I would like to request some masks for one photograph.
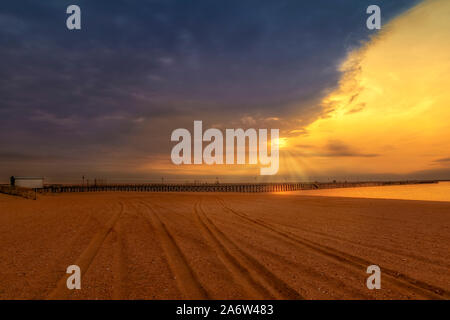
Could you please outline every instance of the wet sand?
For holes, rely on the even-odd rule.
[[[84,193],[41,196],[35,201],[0,194],[0,299],[44,299],[48,298],[91,299],[450,299],[450,202],[341,198],[275,194],[165,193]],[[67,265],[78,264],[83,272],[81,290],[68,290],[65,285]],[[369,290],[366,286],[366,267],[373,264],[381,267],[381,290]]]

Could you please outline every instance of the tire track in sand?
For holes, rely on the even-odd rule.
[[[144,217],[156,231],[156,232],[168,261],[169,266],[176,280],[177,285],[184,298],[189,299],[208,299],[209,297],[205,289],[203,288],[194,272],[188,263],[185,257],[165,223],[161,220],[153,206],[146,202],[141,202],[149,211],[144,211]]]
[[[358,242],[334,235],[328,234],[324,232],[316,231],[301,227],[297,225],[296,226],[283,224],[278,222],[271,222],[273,226],[277,225],[282,227],[286,227],[298,230],[302,232],[327,239],[332,241],[334,240],[347,243],[354,246],[358,247],[364,250],[366,248],[383,253],[387,253],[398,257],[401,259],[414,259],[427,264],[436,265],[441,266],[439,267],[450,269],[450,265],[447,260],[436,260],[435,257],[430,258],[425,256],[417,255],[411,252],[406,253],[383,247],[376,245],[371,245]],[[216,198],[220,205],[223,207],[223,203],[219,203],[224,199]],[[444,258],[446,257],[439,257],[439,259]]]
[[[204,236],[215,250],[219,258],[239,284],[241,284],[250,297],[254,299],[304,299],[299,293],[280,279],[254,258],[241,249],[230,239],[211,221],[202,208],[201,200],[194,205],[194,211],[196,214],[198,222]]]
[[[114,240],[113,247],[114,251],[112,264],[113,282],[113,286],[112,299],[116,300],[127,299],[127,293],[124,284],[127,283],[126,274],[127,274],[125,261],[126,259],[126,250],[124,242],[121,220],[118,220],[113,229]]]
[[[104,241],[113,228],[116,223],[120,217],[124,210],[124,204],[120,201],[120,210],[113,215],[100,229],[93,237],[85,250],[81,254],[75,262],[74,264],[80,267],[82,277],[88,271],[89,267],[99,251]],[[67,288],[66,282],[69,275],[65,274],[58,282],[56,288],[48,295],[47,299],[66,299],[72,291]]]
[[[70,253],[74,251],[74,248],[78,242],[81,242],[83,236],[89,228],[92,220],[96,223],[100,222],[94,217],[91,211],[80,224],[80,228],[71,239],[69,243],[65,249],[62,255],[58,256],[52,261],[51,265],[50,270],[58,270],[60,265],[64,265],[64,263],[69,257]],[[38,292],[33,295],[31,299],[33,300],[38,299],[42,299],[42,296],[46,297],[55,289],[51,287],[52,281],[58,282],[61,277],[57,273],[53,278],[57,278],[49,281],[43,278],[45,289],[44,296],[42,293]],[[107,208],[110,210],[112,208]]]
[[[230,208],[224,203],[223,199],[217,199],[224,209],[253,224],[271,231],[277,234],[290,242],[307,248],[345,264],[356,268],[360,270],[363,270],[373,263],[362,258],[354,256],[327,246],[319,244],[310,240],[301,237],[290,232],[277,229],[276,226],[258,219],[253,219],[243,213]],[[423,296],[434,299],[446,299],[450,298],[450,294],[445,289],[429,284],[425,282],[408,276],[393,270],[382,267],[382,271],[385,279],[398,286],[414,292]]]
[[[394,250],[376,245],[365,244],[347,239],[342,237],[337,236],[328,234],[322,232],[310,230],[298,226],[286,225],[281,223],[273,222],[272,223],[273,226],[278,225],[282,227],[286,227],[298,230],[305,233],[321,237],[330,241],[336,240],[337,241],[347,243],[351,245],[359,248],[363,250],[368,249],[376,251],[382,253],[386,253],[397,257],[401,259],[414,259],[419,261],[423,263],[440,266],[440,267],[450,269],[450,264],[447,263],[447,261],[438,260],[428,257],[417,255],[413,253],[408,253],[398,252]]]

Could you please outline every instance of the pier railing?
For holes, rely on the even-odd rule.
[[[18,187],[7,185],[0,185],[0,193],[16,196],[18,196],[29,199],[36,199],[36,189],[33,189]]]
[[[322,189],[360,187],[377,186],[414,184],[435,183],[439,181],[429,180],[418,180],[414,181],[400,181],[378,182],[339,182],[325,183],[321,182],[307,183],[256,183],[252,184],[248,183],[218,184],[123,184],[91,185],[87,186],[79,185],[48,185],[36,190],[41,193],[55,193],[78,192],[228,192],[251,193],[296,191],[301,190]]]

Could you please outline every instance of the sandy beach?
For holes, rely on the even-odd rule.
[[[199,193],[116,193],[42,194],[36,201],[0,194],[0,299],[300,299],[450,299],[450,202],[345,198],[304,195]],[[80,266],[82,273],[82,289],[70,291],[66,287],[66,268],[73,264]],[[366,286],[366,268],[373,264],[380,265],[382,290],[369,290]]]

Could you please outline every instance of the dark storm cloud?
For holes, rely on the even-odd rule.
[[[192,123],[195,117],[212,122],[231,121],[249,114],[285,117],[302,112],[302,105],[292,103],[304,101],[313,102],[321,97],[324,90],[334,86],[339,76],[336,67],[348,51],[374,33],[365,28],[365,10],[369,4],[381,5],[384,22],[416,3],[410,0],[384,1],[361,0],[331,1],[197,0],[193,1],[157,0],[151,1],[133,0],[109,1],[17,0],[1,2],[0,8],[0,149],[7,154],[31,153],[45,150],[44,154],[65,155],[83,153],[94,158],[100,149],[105,155],[111,150],[124,149],[131,153],[142,154],[165,152],[169,147],[169,132],[178,126]],[[70,31],[65,28],[66,6],[78,3],[82,12],[82,31]]]

